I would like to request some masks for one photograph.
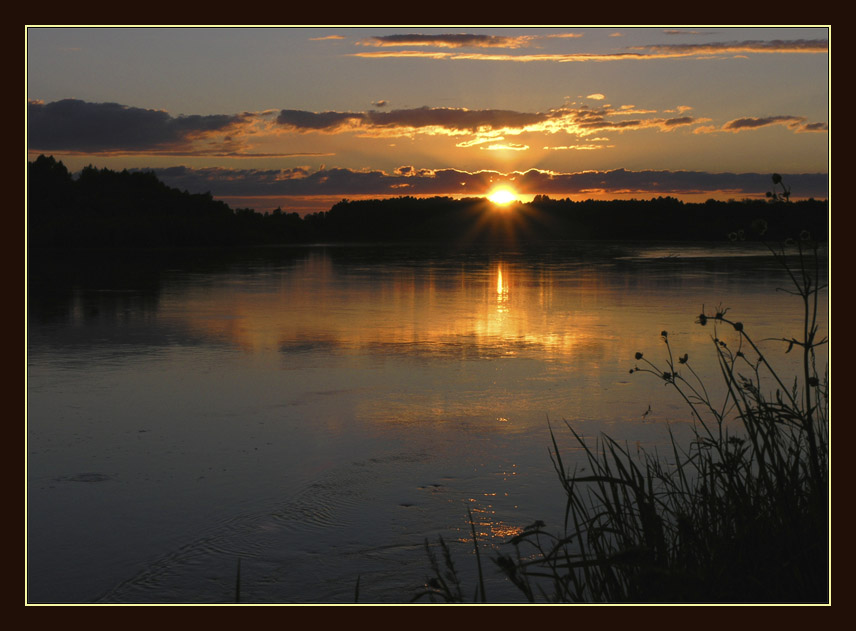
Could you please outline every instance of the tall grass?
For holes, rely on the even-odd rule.
[[[785,379],[742,324],[728,316],[727,308],[701,312],[696,323],[709,329],[723,387],[708,388],[687,354],[678,356],[665,330],[661,335],[665,350],[658,364],[639,351],[632,373],[648,375],[673,389],[685,403],[693,421],[692,440],[680,442],[671,432],[671,453],[634,453],[606,435],[591,443],[567,425],[585,454],[586,466],[572,469],[563,459],[551,427],[553,464],[564,491],[564,529],[557,535],[546,531],[543,523],[537,522],[509,541],[512,551],[493,558],[499,569],[530,602],[824,603],[829,601],[829,458],[828,373],[818,374],[816,349],[828,341],[819,335],[819,298],[824,289],[818,246],[804,237],[771,252],[787,271],[793,287],[785,290],[802,301],[803,325],[799,336],[779,338],[783,353],[800,352],[798,375]],[[454,568],[445,545],[446,584],[454,584]],[[442,571],[433,556],[434,573]],[[447,600],[462,596],[459,588]]]

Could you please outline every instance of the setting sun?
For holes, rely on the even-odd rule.
[[[494,204],[503,205],[516,201],[518,198],[515,192],[507,188],[500,188],[493,191],[488,195],[488,199]]]

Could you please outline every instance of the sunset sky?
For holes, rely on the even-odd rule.
[[[674,196],[691,201],[765,196],[773,171],[784,175],[795,197],[828,197],[830,83],[829,28],[635,27],[120,28],[29,27],[27,31],[27,148],[30,161],[43,152],[63,161],[73,173],[85,166],[153,170],[168,185],[192,192],[210,192],[233,207],[310,212],[329,209],[339,199],[412,195],[483,196],[505,184],[527,202],[535,194],[574,199]]]

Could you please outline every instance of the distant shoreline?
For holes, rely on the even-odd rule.
[[[687,203],[671,197],[659,197],[648,200],[574,201],[538,195],[530,202],[497,206],[485,198],[405,197],[337,202],[329,211],[302,216],[277,210],[263,214],[247,208],[233,209],[208,194],[193,194],[168,187],[152,173],[85,169],[76,179],[55,158],[42,156],[28,166],[27,246],[32,249],[69,248],[126,248],[385,243],[428,243],[468,245],[536,245],[553,241],[664,241],[711,242],[755,240],[781,241],[807,234],[821,243],[828,240],[829,207],[827,200],[752,200]]]

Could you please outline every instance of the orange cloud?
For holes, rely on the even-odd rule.
[[[641,60],[652,60],[694,57],[706,57],[714,55],[763,54],[815,54],[828,52],[828,42],[824,40],[775,40],[771,41],[752,41],[700,44],[653,45],[629,47],[626,52],[606,53],[553,53],[512,55],[508,54],[458,53],[435,51],[381,51],[352,53],[352,56],[371,58],[388,58],[403,57],[454,60],[507,61],[524,63],[531,62],[553,62],[560,63]]]
[[[568,150],[583,151],[588,151],[609,148],[613,148],[615,145],[595,145],[590,144],[586,145],[555,146],[544,146],[543,150],[562,151]]]
[[[504,150],[515,151],[525,151],[529,149],[529,145],[524,145],[509,143],[505,144],[495,144],[484,147],[478,147],[483,150],[494,151]]]
[[[691,117],[616,119],[617,116],[649,114],[653,111],[615,109],[608,105],[594,109],[584,105],[577,107],[567,106],[541,113],[518,112],[509,110],[471,110],[464,108],[432,108],[426,107],[386,112],[328,112],[316,113],[297,110],[282,110],[276,120],[279,124],[299,132],[318,132],[331,133],[354,132],[376,136],[424,134],[473,135],[472,139],[459,143],[458,147],[467,147],[490,141],[502,140],[501,135],[518,135],[525,132],[566,133],[585,136],[601,131],[652,128],[668,131],[680,126],[691,125],[704,120]]]
[[[94,154],[116,156],[138,155],[209,156],[247,158],[334,155],[329,151],[278,151],[279,136],[291,134],[349,134],[365,138],[413,137],[417,135],[457,137],[456,147],[463,149],[470,148],[523,151],[532,144],[513,138],[527,134],[562,134],[588,139],[586,144],[556,142],[556,146],[591,150],[604,133],[643,130],[671,131],[692,128],[694,133],[739,132],[775,125],[784,126],[795,133],[828,132],[828,125],[798,116],[743,117],[732,120],[719,127],[709,125],[711,119],[687,115],[686,105],[665,111],[676,115],[665,117],[655,111],[626,106],[569,104],[542,112],[524,112],[511,110],[425,107],[405,109],[346,112],[333,111],[317,112],[288,109],[230,115],[194,115],[173,117],[164,111],[139,108],[110,103],[92,103],[69,99],[46,104],[38,101],[28,103],[28,144],[32,152],[61,151],[69,155]]]

